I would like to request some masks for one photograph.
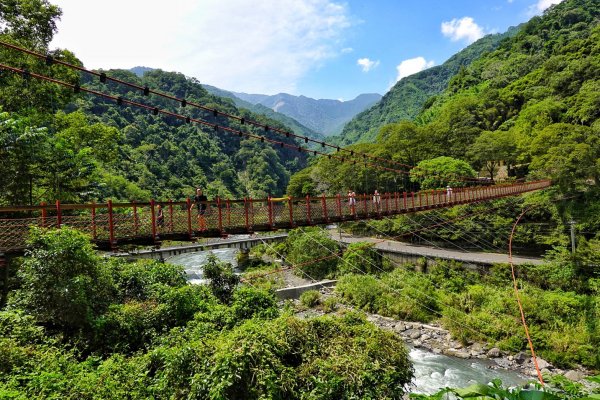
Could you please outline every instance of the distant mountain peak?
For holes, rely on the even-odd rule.
[[[301,95],[297,96],[286,93],[280,93],[273,95],[252,94],[232,92],[234,95],[243,100],[255,105],[259,104],[286,115],[296,120],[309,128],[326,136],[334,135],[340,133],[346,123],[351,120],[354,116],[368,108],[380,100],[382,96],[375,93],[360,94],[356,98],[346,101],[341,101],[337,99],[316,99]]]
[[[138,66],[131,68],[128,70],[132,72],[135,74],[140,77],[141,77],[147,72],[152,71],[156,68],[152,68],[143,66]]]

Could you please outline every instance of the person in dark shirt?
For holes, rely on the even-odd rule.
[[[157,207],[157,219],[156,217],[157,225],[158,227],[163,228],[164,226],[164,214],[162,206],[159,204]]]
[[[206,231],[206,223],[204,215],[205,215],[207,207],[207,203],[208,199],[203,193],[201,188],[196,188],[196,194],[194,198],[194,204],[196,205],[198,218],[198,227],[200,231]],[[193,204],[192,207],[193,209]]]

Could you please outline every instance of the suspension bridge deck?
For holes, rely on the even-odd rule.
[[[381,195],[380,203],[374,203],[370,195],[357,195],[355,204],[350,204],[345,197],[339,195],[332,197],[279,198],[231,200],[218,199],[206,202],[206,214],[199,217],[191,201],[143,202],[90,204],[63,204],[58,201],[51,205],[18,206],[0,207],[0,252],[8,253],[24,251],[30,226],[53,228],[69,226],[86,232],[100,248],[113,248],[126,244],[154,244],[162,240],[192,240],[198,237],[218,237],[230,234],[265,231],[364,219],[369,219],[478,202],[516,195],[549,187],[551,181],[540,181],[480,187],[455,188],[450,195],[445,191],[426,191],[407,193],[386,193]],[[158,204],[163,208],[163,219],[158,217]],[[205,229],[200,229],[200,218],[204,221]]]

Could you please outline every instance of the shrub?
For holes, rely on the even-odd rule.
[[[300,297],[300,300],[301,304],[307,307],[311,308],[316,306],[321,303],[320,302],[321,296],[320,292],[319,292],[315,290],[310,290],[303,292]]]
[[[402,398],[405,386],[412,379],[412,370],[407,350],[401,339],[392,333],[384,331],[361,319],[354,319],[322,317],[309,320],[301,320],[287,315],[273,320],[249,320],[230,331],[226,331],[219,335],[209,335],[202,339],[156,349],[152,354],[153,364],[159,366],[154,379],[161,382],[160,397],[203,398],[276,398],[283,399],[320,398]]]
[[[339,250],[337,242],[328,237],[326,233],[319,228],[292,232],[288,238],[288,251],[287,261],[298,268],[294,269],[300,276],[304,275],[311,279],[321,279],[334,275],[337,267]]]
[[[228,303],[231,299],[232,294],[240,280],[240,277],[234,273],[232,265],[221,261],[212,253],[208,258],[206,263],[203,267],[203,275],[209,282],[209,286],[214,296],[224,303]]]
[[[379,274],[390,269],[390,263],[385,263],[381,254],[374,248],[374,244],[364,242],[350,243],[344,252],[338,268],[338,275],[341,275],[349,273],[360,273]]]
[[[332,296],[327,298],[322,302],[323,304],[323,311],[327,313],[334,312],[337,310],[338,306],[338,300],[336,297]]]
[[[143,260],[131,262],[121,259],[112,258],[107,261],[105,266],[110,272],[117,288],[117,301],[122,302],[133,300],[146,300],[156,295],[156,291],[159,286],[180,287],[187,285],[187,280],[183,266],[163,263],[153,260]]]
[[[245,271],[243,277],[247,281],[254,287],[255,287],[267,290],[273,290],[281,288],[285,286],[285,283],[281,272],[277,270],[281,268],[275,264],[265,265],[264,262],[261,266]]]
[[[231,305],[235,318],[239,321],[252,318],[254,317],[272,319],[278,316],[279,312],[275,295],[272,291],[263,290],[249,287],[241,287],[236,290],[233,295],[233,300]]]

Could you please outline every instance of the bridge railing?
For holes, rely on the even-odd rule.
[[[70,226],[87,233],[93,240],[102,245],[113,246],[118,242],[152,242],[164,238],[181,239],[186,240],[198,235],[209,236],[320,224],[332,222],[374,218],[441,207],[447,207],[518,194],[551,186],[549,181],[530,182],[470,188],[454,188],[451,193],[445,190],[435,190],[406,193],[380,193],[379,201],[370,194],[356,196],[353,205],[345,195],[292,198],[243,199],[239,200],[216,199],[206,202],[206,212],[200,216],[190,199],[183,201],[160,201],[117,203],[110,202],[99,204],[62,204],[58,201],[54,204],[0,207],[0,251],[9,251],[23,249],[31,226],[52,227]],[[162,207],[162,218],[159,218],[158,207]]]

